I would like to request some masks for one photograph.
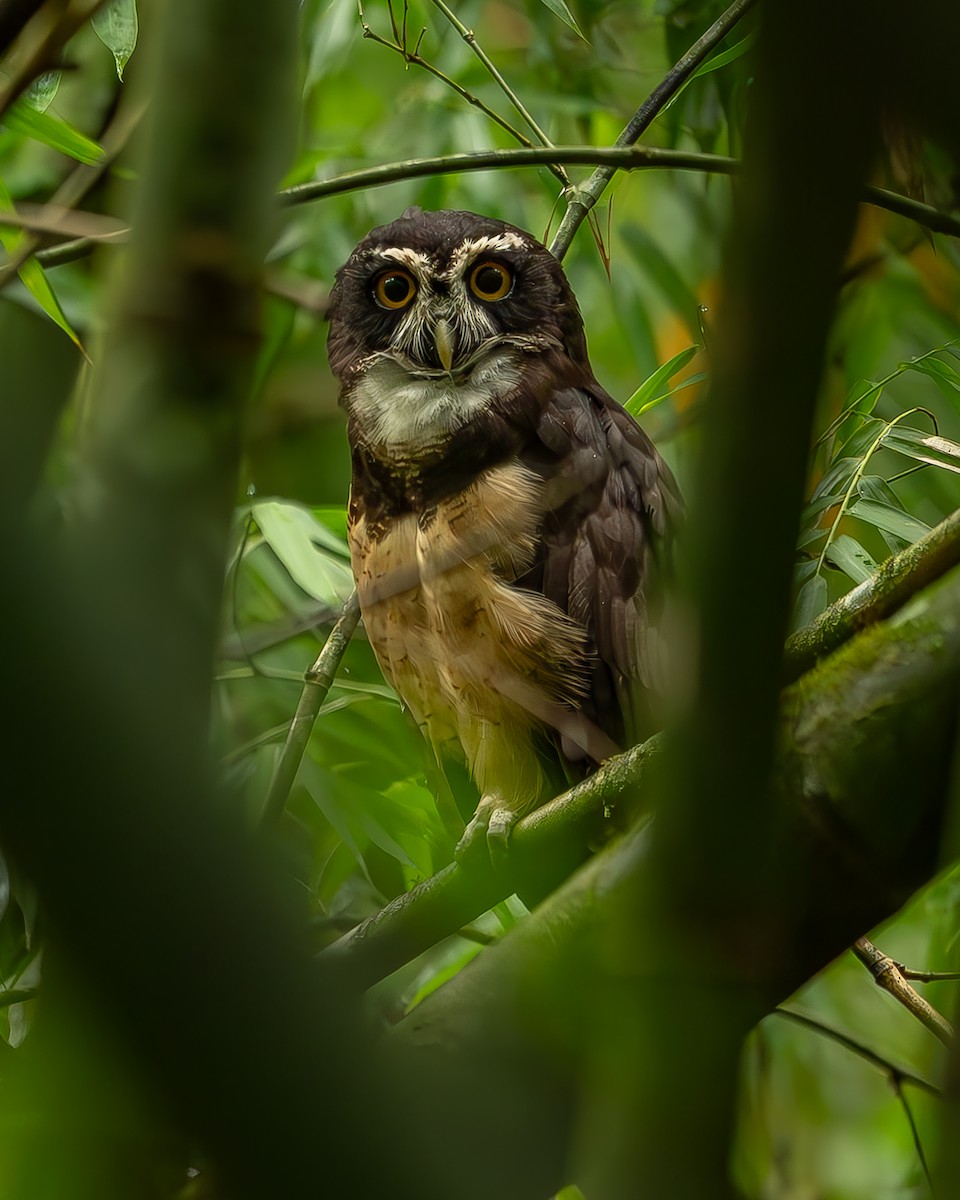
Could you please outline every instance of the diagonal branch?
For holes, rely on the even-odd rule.
[[[736,0],[678,61],[643,103],[618,137],[616,145],[623,147],[634,145],[653,121],[688,80],[696,68],[753,6],[757,0]],[[577,230],[597,202],[617,171],[616,166],[600,166],[586,182],[570,190],[567,208],[550,250],[561,261],[568,249]]]
[[[276,824],[282,814],[320,708],[333,682],[340,662],[359,620],[360,612],[355,590],[345,604],[343,610],[314,663],[305,673],[303,689],[268,790],[261,819],[264,826]]]

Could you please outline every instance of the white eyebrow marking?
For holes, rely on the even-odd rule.
[[[463,242],[453,253],[449,269],[445,274],[451,278],[461,273],[468,262],[484,253],[488,254],[522,249],[526,244],[525,239],[518,234],[505,232],[497,235],[491,235]]]
[[[379,256],[385,259],[392,260],[407,268],[422,280],[430,273],[432,262],[430,256],[418,252],[410,248],[400,247],[389,247],[378,251]]]

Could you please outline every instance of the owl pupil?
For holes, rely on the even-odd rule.
[[[491,265],[480,269],[475,276],[474,283],[478,292],[489,295],[497,292],[502,288],[504,281],[503,271]]]
[[[402,275],[392,275],[383,280],[382,289],[384,296],[390,301],[396,304],[401,304],[407,299],[410,289],[409,279]]]

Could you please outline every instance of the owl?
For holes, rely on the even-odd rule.
[[[655,643],[663,577],[682,504],[670,470],[632,417],[599,386],[589,362],[581,312],[559,262],[532,235],[499,220],[460,211],[425,212],[415,208],[365,236],[337,274],[330,301],[328,352],[347,414],[352,463],[349,539],[364,627],[384,674],[412,714],[442,769],[472,778],[476,807],[457,848],[462,857],[481,845],[499,861],[515,821],[622,748],[650,732],[650,708],[657,687]]]

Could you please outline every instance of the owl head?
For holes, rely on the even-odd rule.
[[[384,357],[416,379],[443,379],[447,385],[468,382],[472,373],[504,348],[533,354],[554,348],[589,370],[582,322],[577,303],[558,260],[531,235],[505,222],[464,211],[427,212],[411,207],[395,222],[374,229],[360,242],[339,272],[330,298],[328,350],[331,366],[348,396],[352,383]]]

